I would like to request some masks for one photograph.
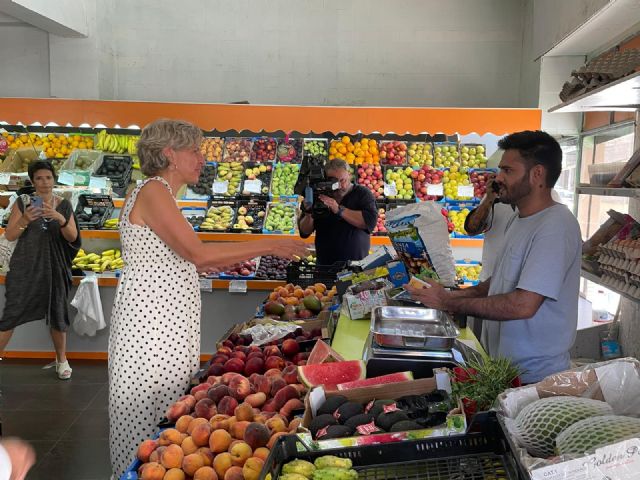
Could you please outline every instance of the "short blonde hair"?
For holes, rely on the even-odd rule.
[[[147,176],[153,176],[169,167],[169,159],[161,152],[164,148],[169,147],[176,150],[199,147],[202,140],[202,132],[198,127],[188,122],[181,120],[163,119],[159,119],[144,127],[137,145],[138,156],[140,160],[140,167],[142,172]]]

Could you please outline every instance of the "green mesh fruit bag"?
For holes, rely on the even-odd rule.
[[[584,398],[564,396],[546,398],[535,401],[523,408],[516,418],[513,427],[513,433],[529,454],[538,457],[545,458],[554,454],[556,437],[569,426],[583,419],[595,416],[614,414],[611,408],[606,402]]]
[[[556,443],[557,453],[561,455],[582,455],[595,449],[600,447],[640,435],[640,419],[626,416],[604,415],[581,420],[568,427],[557,436]]]

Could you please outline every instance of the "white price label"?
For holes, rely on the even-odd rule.
[[[228,188],[229,182],[227,181],[214,181],[212,187],[212,189],[213,193],[222,194],[224,194],[228,192]]]
[[[10,184],[11,174],[7,173],[3,173],[1,174],[0,175],[0,185],[8,185]]]
[[[385,182],[383,188],[385,197],[386,196],[397,196],[397,189],[395,184],[394,183],[390,184]]]
[[[212,280],[208,278],[201,278],[199,279],[200,289],[201,291],[212,292]]]
[[[58,179],[58,183],[61,184],[69,186],[74,186],[75,182],[73,174],[69,172],[65,171],[61,171],[59,174]]]
[[[244,191],[249,192],[247,193],[260,194],[262,191],[262,181],[258,179],[254,180],[245,180],[244,185]]]
[[[457,189],[458,198],[459,197],[473,197],[474,195],[474,189],[473,185],[459,185]]]
[[[443,196],[444,194],[443,184],[430,184],[428,185],[427,186],[427,195],[434,196]]]
[[[228,291],[231,293],[246,293],[247,291],[247,284],[246,280],[231,280],[229,283],[229,287]]]
[[[92,189],[106,190],[107,188],[107,177],[97,177],[91,176],[90,179],[89,184],[89,188]]]

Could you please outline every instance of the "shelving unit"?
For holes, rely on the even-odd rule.
[[[581,276],[586,279],[592,282],[596,283],[613,292],[631,301],[636,303],[640,303],[640,299],[634,297],[620,291],[608,285],[603,283],[601,277],[597,275],[587,271],[583,269],[581,272]]]
[[[594,195],[603,196],[612,196],[636,198],[640,198],[640,188],[620,188],[606,187],[586,185],[579,185],[576,190],[578,194]]]

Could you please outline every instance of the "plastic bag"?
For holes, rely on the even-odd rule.
[[[277,322],[279,323],[259,324],[244,330],[239,335],[251,335],[253,340],[251,345],[255,345],[260,346],[275,340],[279,340],[287,335],[296,331],[300,326],[296,324],[287,322]]]
[[[78,311],[74,320],[73,325],[74,330],[80,335],[95,336],[96,331],[106,328],[98,285],[98,281],[97,277],[92,275],[82,279],[76,293],[71,303]]]

